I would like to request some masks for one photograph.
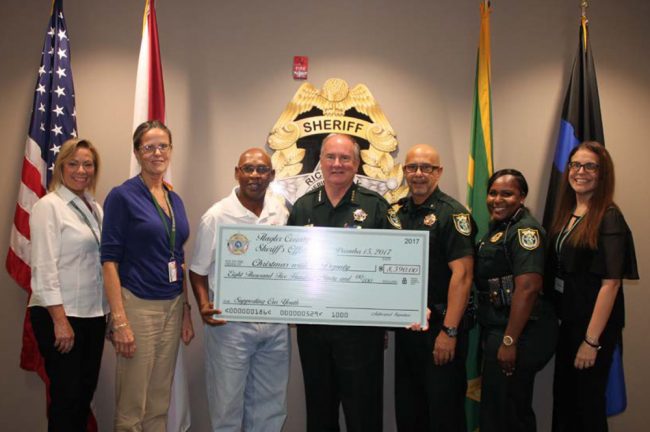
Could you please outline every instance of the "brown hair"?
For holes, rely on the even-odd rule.
[[[94,174],[88,189],[94,193],[100,169],[100,160],[98,151],[90,141],[83,139],[70,139],[63,143],[57,156],[53,170],[52,177],[48,189],[50,191],[54,191],[61,185],[63,185],[63,172],[64,164],[71,159],[72,159],[77,149],[82,148],[88,149],[92,154],[94,166]]]
[[[615,185],[615,176],[613,163],[610,155],[603,145],[594,141],[586,141],[575,147],[571,152],[568,159],[569,163],[576,152],[582,149],[590,151],[597,156],[599,165],[597,186],[589,202],[589,208],[581,223],[577,225],[573,233],[568,239],[569,243],[575,246],[597,249],[599,226],[607,209],[612,206],[616,206],[613,200]],[[552,235],[559,233],[568,222],[576,205],[576,196],[568,181],[569,171],[568,165],[564,171],[559,197],[551,230]]]
[[[164,131],[169,136],[170,146],[172,143],[172,136],[171,132],[165,124],[158,120],[150,120],[142,123],[138,126],[134,132],[133,137],[133,150],[136,151],[139,149],[143,135],[147,132],[153,129],[159,129]]]

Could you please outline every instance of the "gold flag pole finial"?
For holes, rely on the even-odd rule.
[[[584,18],[586,18],[586,12],[589,5],[587,0],[580,0],[581,16]]]

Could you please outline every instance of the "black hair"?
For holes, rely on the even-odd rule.
[[[489,179],[487,183],[487,191],[489,191],[493,183],[500,177],[507,175],[513,176],[518,185],[520,191],[523,196],[527,196],[528,192],[528,186],[527,182],[525,178],[521,172],[515,169],[502,169],[495,172]]]

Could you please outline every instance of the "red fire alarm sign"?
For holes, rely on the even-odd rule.
[[[294,80],[306,80],[308,77],[308,56],[294,56],[293,63],[293,76]]]

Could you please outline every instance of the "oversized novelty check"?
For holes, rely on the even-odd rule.
[[[249,225],[222,225],[218,231],[216,257],[217,269],[213,286],[216,307],[222,311],[218,318],[234,321],[401,327],[426,322],[428,263],[428,231],[413,231]]]

